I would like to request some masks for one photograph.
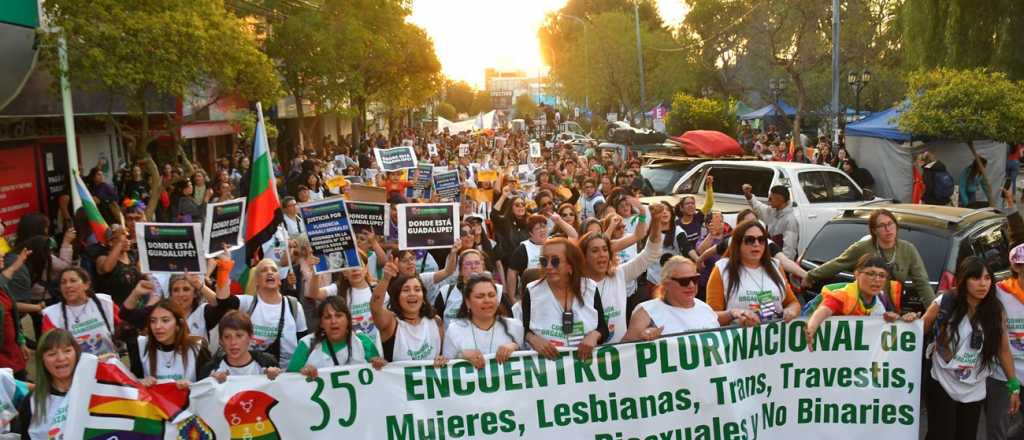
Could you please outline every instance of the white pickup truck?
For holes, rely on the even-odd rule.
[[[742,193],[742,184],[751,184],[756,197],[766,204],[770,187],[781,184],[790,188],[791,201],[800,226],[799,235],[799,249],[801,253],[827,221],[847,209],[880,200],[870,191],[863,190],[850,177],[840,170],[828,166],[799,163],[764,161],[707,161],[699,164],[682,176],[673,188],[672,195],[642,198],[646,204],[667,201],[675,206],[684,195],[695,195],[698,207],[702,206],[705,192],[703,183],[708,175],[713,177],[715,197],[714,210],[723,212],[727,223],[735,225],[736,214],[750,206]]]

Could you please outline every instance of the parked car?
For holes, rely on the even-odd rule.
[[[656,195],[662,195],[671,194],[674,186],[685,173],[700,163],[716,159],[709,157],[699,157],[674,154],[652,153],[641,156],[641,173],[653,186]],[[758,160],[755,156],[735,157],[730,157],[729,160]]]
[[[788,162],[716,160],[698,164],[681,177],[674,187],[671,195],[651,197],[642,199],[646,204],[666,201],[675,206],[684,195],[693,195],[697,200],[697,206],[701,206],[706,193],[703,183],[709,175],[714,178],[715,210],[723,212],[727,223],[734,226],[736,214],[750,206],[742,192],[742,184],[752,184],[754,195],[766,204],[770,187],[777,185],[789,186],[792,203],[800,226],[798,251],[803,251],[812,238],[827,221],[846,209],[860,206],[873,201],[880,201],[869,191],[864,191],[847,175],[838,169],[821,165]]]
[[[618,153],[620,158],[627,158],[627,151],[637,155],[641,155],[653,153],[661,153],[682,155],[682,150],[677,144],[667,143],[644,144],[628,146],[624,144],[608,142],[603,142],[598,145],[598,152]]]
[[[1009,245],[1007,238],[1005,216],[990,208],[977,210],[944,206],[880,203],[866,207],[846,210],[825,224],[809,244],[799,260],[800,266],[809,271],[836,257],[857,240],[869,239],[868,218],[874,210],[883,208],[892,211],[897,217],[899,224],[899,238],[914,244],[921,256],[934,290],[943,290],[956,287],[954,277],[957,264],[965,257],[976,255],[984,258],[998,280],[1010,276],[1008,258]],[[842,272],[834,282],[854,280],[852,273]]]
[[[578,154],[582,154],[587,148],[597,144],[596,140],[586,135],[569,131],[565,131],[551,136],[545,140],[556,144],[571,145]]]

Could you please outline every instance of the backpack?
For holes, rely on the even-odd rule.
[[[931,194],[934,200],[948,202],[954,193],[955,185],[954,180],[948,171],[942,170],[940,171],[934,171],[933,187],[931,190]]]

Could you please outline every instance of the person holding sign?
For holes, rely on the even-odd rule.
[[[98,355],[117,352],[115,347],[114,338],[115,329],[121,324],[117,306],[108,294],[92,292],[90,278],[87,272],[79,267],[70,267],[61,271],[59,275],[61,297],[59,302],[44,308],[42,331],[45,332],[57,328],[68,330],[81,347],[82,352]]]
[[[426,297],[426,289],[419,277],[400,275],[397,263],[393,261],[385,265],[381,281],[374,290],[371,302],[371,311],[374,323],[379,330],[385,357],[389,362],[407,360],[424,360],[433,359],[435,366],[445,365],[448,361],[442,353],[444,326],[440,318],[436,316]],[[388,304],[385,308],[385,295],[388,295]]]
[[[317,378],[319,369],[338,366],[371,363],[375,369],[381,369],[386,363],[379,353],[373,339],[353,326],[352,316],[343,299],[337,296],[331,296],[317,306],[318,325],[315,333],[304,336],[300,341],[297,349],[286,371],[291,372],[298,372],[310,378]]]
[[[583,269],[585,276],[596,283],[603,296],[602,298],[611,336],[608,342],[615,343],[621,341],[626,333],[626,313],[628,294],[627,283],[634,283],[637,278],[644,273],[651,264],[656,264],[661,256],[662,236],[663,229],[670,227],[669,213],[662,204],[655,204],[649,209],[644,205],[645,214],[651,214],[651,229],[646,247],[641,253],[621,265],[613,252],[611,239],[603,233],[588,233],[580,241],[580,247],[583,252],[585,262]],[[641,223],[639,229],[645,229],[644,223]]]
[[[496,354],[497,363],[507,362],[511,354],[523,346],[524,330],[522,323],[516,319],[505,317],[509,314],[501,302],[498,286],[489,272],[480,272],[470,275],[464,286],[465,293],[455,319],[447,328],[444,345],[444,357],[468,359],[477,370],[485,368],[485,355]]]
[[[753,325],[772,320],[782,319],[788,322],[799,315],[800,306],[778,265],[767,252],[767,230],[760,222],[746,222],[738,225],[734,231],[727,253],[730,257],[720,259],[713,267],[707,286],[707,302],[719,315],[719,321],[723,326],[738,320],[742,325]]]
[[[525,339],[538,354],[549,359],[555,359],[558,355],[558,347],[576,347],[578,359],[590,359],[594,348],[608,339],[609,331],[601,296],[595,283],[583,276],[584,261],[582,251],[571,241],[564,238],[552,238],[543,245],[540,261],[543,273],[542,278],[529,284],[520,304],[522,320],[526,333]]]
[[[654,340],[666,334],[718,328],[719,324],[717,315],[706,303],[696,298],[700,276],[695,263],[690,259],[680,256],[672,256],[664,264],[661,270],[663,277],[653,293],[653,299],[640,303],[632,313],[624,341]]]
[[[153,386],[158,380],[173,379],[179,389],[187,389],[190,384],[198,380],[197,371],[200,366],[209,361],[210,354],[202,338],[190,335],[184,311],[171,299],[162,299],[151,308],[148,317],[148,323],[144,326],[143,335],[138,337],[136,349],[129,352],[132,373],[139,377],[143,386]]]

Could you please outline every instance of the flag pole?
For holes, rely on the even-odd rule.
[[[65,38],[62,35],[59,39],[58,46],[60,69],[60,76],[64,123],[68,162],[71,179],[68,183],[68,187],[71,194],[73,205],[75,211],[83,205],[79,194],[74,188],[74,179],[78,178],[79,174],[79,166],[76,135],[70,83],[68,77],[68,68],[67,50]]]

